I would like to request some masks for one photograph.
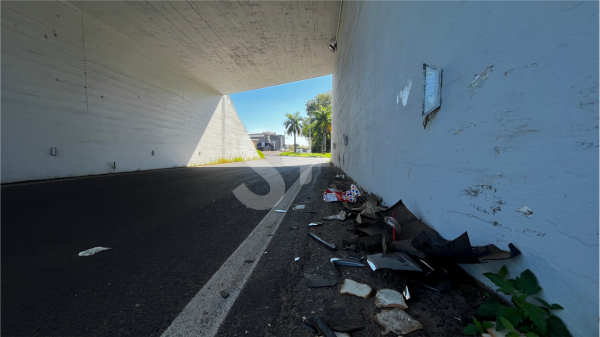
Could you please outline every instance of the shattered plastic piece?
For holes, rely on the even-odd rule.
[[[304,276],[307,280],[307,286],[311,288],[332,287],[338,284],[336,280],[331,280],[327,279],[322,276],[309,274],[310,273],[304,273]]]
[[[338,337],[351,337],[351,335],[349,333],[334,331],[335,336]]]
[[[405,289],[402,294],[404,297],[406,301],[410,300],[411,297],[408,286],[406,286]]]
[[[332,328],[331,328],[334,332],[337,331],[341,332],[345,332],[349,333],[359,331],[363,329],[364,328],[363,326],[353,325],[339,325]]]
[[[305,209],[306,206],[304,205],[297,205],[292,209],[297,210]]]
[[[298,229],[298,227],[288,227],[291,229]]]
[[[327,326],[319,316],[315,316],[314,319],[315,324],[318,330],[326,337],[336,337],[335,333]]]
[[[341,179],[345,179],[345,175],[337,174],[336,177],[337,178]]]
[[[423,271],[407,254],[403,253],[394,253],[392,254],[376,254],[367,256],[367,261],[369,265],[373,271],[381,269],[388,269],[400,271],[423,272]]]
[[[394,308],[396,309],[386,310],[374,316],[375,321],[382,326],[385,330],[382,334],[386,334],[391,331],[399,335],[407,334],[409,333],[423,328],[422,324],[410,316],[403,310]]]
[[[389,216],[384,218],[384,223],[385,223],[393,229],[397,230],[396,231],[396,235],[398,235],[398,237],[401,233],[401,227],[399,223],[393,217],[389,217]]]
[[[361,256],[360,255],[353,252],[349,252],[348,254],[350,259],[352,259],[357,261],[361,261],[365,258]]]
[[[533,215],[533,211],[526,205],[525,205],[516,210],[519,212],[523,214],[528,217],[531,217]]]
[[[312,333],[314,334],[318,334],[318,332],[316,328],[311,324],[305,321],[303,321],[303,326]]]
[[[331,258],[330,261],[334,266],[340,265],[339,266],[361,267],[366,267],[368,266],[364,264],[355,260],[350,259],[338,258]]]
[[[297,257],[293,260],[297,261],[301,258],[299,257]]]
[[[376,293],[376,298],[375,305],[378,307],[387,307],[404,309],[408,309],[408,308],[401,293],[395,290],[389,289],[381,289]]]
[[[340,291],[341,294],[346,294],[364,298],[370,298],[373,294],[373,288],[366,284],[359,283],[349,279],[345,279],[345,280]]]
[[[251,258],[249,259],[247,259],[243,262],[247,263],[251,263],[255,261],[255,259]]]
[[[335,250],[336,248],[335,244],[329,243],[325,241],[313,233],[308,233],[309,235],[322,244],[327,248],[331,250]]]
[[[219,290],[219,294],[224,298],[227,298],[229,295],[229,293],[225,291],[221,290],[220,292]]]
[[[308,226],[316,226],[324,224],[321,222],[312,222],[314,223],[309,223]]]
[[[281,213],[287,213],[287,211],[283,210],[277,210],[274,212]]]
[[[89,249],[81,252],[80,251],[79,256],[90,256],[95,254],[98,252],[111,249],[112,248],[100,247],[96,247]]]
[[[324,220],[345,220],[347,215],[345,211],[341,210],[339,214],[335,215],[327,216],[328,217],[323,217]]]

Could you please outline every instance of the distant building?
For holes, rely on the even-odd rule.
[[[263,132],[261,133],[253,134],[249,134],[250,137],[253,143],[255,143],[258,150],[265,151],[280,151],[285,145],[285,135],[278,135],[274,132]]]

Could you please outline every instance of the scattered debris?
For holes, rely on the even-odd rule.
[[[339,293],[344,294],[353,295],[358,297],[367,298],[371,297],[373,294],[373,288],[366,284],[362,284],[349,279],[345,279],[344,283]]]
[[[251,263],[255,261],[255,260],[254,258],[251,258],[247,259],[243,262],[247,263]],[[265,253],[266,255],[266,252]]]
[[[219,293],[223,298],[227,298],[229,295],[229,293],[223,290],[219,291]]]
[[[344,332],[333,331],[336,337],[350,337],[352,336],[348,333]]]
[[[112,248],[100,247],[96,247],[89,249],[81,252],[80,251],[79,256],[90,256],[95,254],[101,251],[108,250]]]
[[[324,220],[346,220],[346,216],[347,216],[346,212],[342,210],[339,214],[335,215],[327,216],[328,217],[323,217]]]
[[[320,333],[326,337],[336,337],[335,333],[326,325],[320,317],[316,316],[315,315],[314,320],[315,324]]]
[[[401,227],[399,223],[392,217],[388,216],[384,218],[384,223],[385,223],[392,228],[395,232],[394,238],[396,235],[399,236],[401,232]]]
[[[298,229],[298,227],[288,227],[291,229]]]
[[[297,205],[292,209],[296,210],[300,210],[305,209],[306,206],[304,205]]]
[[[375,305],[378,307],[388,307],[393,308],[408,309],[408,308],[401,293],[395,290],[389,289],[381,289],[376,293],[376,298]]]
[[[405,253],[399,252],[401,253],[385,254],[376,254],[367,256],[367,262],[373,271],[381,269],[388,269],[402,271],[423,272],[422,268],[421,268]]]
[[[407,301],[410,300],[411,297],[410,292],[408,286],[406,286],[402,294],[403,295],[405,300]]]
[[[367,267],[367,265],[352,259],[336,258],[331,258],[330,261],[334,266],[334,267],[339,265],[340,266],[361,267]]]
[[[528,217],[531,217],[533,215],[533,211],[526,205],[525,205],[521,207],[516,211],[523,214]]]
[[[309,223],[308,226],[316,226],[324,224],[321,222],[311,222],[313,223]]]
[[[299,257],[297,257],[293,260],[297,261],[301,258]]]
[[[264,253],[265,254],[267,254],[266,250]]]
[[[287,211],[283,210],[277,210],[274,212],[281,213],[287,213]]]
[[[303,324],[304,328],[308,330],[309,331],[314,334],[318,334],[318,333],[317,329],[313,325],[309,323],[305,320],[304,319]]]
[[[480,74],[476,74],[474,79],[470,85],[466,88],[475,88],[484,83],[484,82],[489,76],[489,75],[492,71],[493,65],[485,68],[483,72]]]
[[[331,250],[335,250],[336,248],[335,244],[329,243],[325,241],[313,233],[308,233],[309,235],[310,236],[322,244],[327,248]]]
[[[341,180],[345,179],[345,175],[340,174],[336,174],[336,177],[334,178],[339,179],[343,179]]]
[[[322,276],[309,274],[310,273],[304,273],[304,276],[307,280],[307,286],[311,288],[332,287],[338,284],[336,280],[331,280],[327,279]]]
[[[382,326],[386,330],[381,334],[386,334],[391,331],[399,335],[407,334],[409,333],[423,328],[422,324],[414,319],[410,316],[403,310],[394,308],[396,309],[386,310],[374,316],[375,321]]]
[[[339,201],[354,202],[358,200],[358,198],[361,194],[357,187],[352,184],[350,190],[343,192],[338,190],[334,188],[329,188],[324,192],[323,199],[326,202],[334,202]]]

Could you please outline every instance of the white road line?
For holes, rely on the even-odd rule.
[[[276,213],[275,210],[279,209],[288,210],[290,206],[302,187],[301,176],[262,220],[236,250],[189,303],[162,335],[162,337],[181,336],[215,336],[219,328],[263,254],[271,239],[286,213]],[[218,293],[222,290],[228,292],[229,296],[225,299]],[[248,259],[255,259],[253,263],[244,263]],[[313,163],[306,169],[312,171]]]

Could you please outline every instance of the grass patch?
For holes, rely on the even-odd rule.
[[[285,152],[283,153],[282,153],[278,156],[284,156],[303,157],[312,157],[327,158],[331,158],[331,153],[301,153],[289,152]]]
[[[227,158],[220,158],[216,160],[210,161],[206,163],[200,164],[189,164],[188,167],[198,167],[210,165],[224,164],[228,163],[241,162],[260,159],[259,157],[247,158],[243,158],[245,157],[237,156],[239,157]],[[261,152],[259,155],[262,155],[262,158],[264,158],[264,154],[263,156]]]
[[[265,157],[265,156],[262,151],[258,150],[256,150],[256,151],[261,159],[264,159]]]

